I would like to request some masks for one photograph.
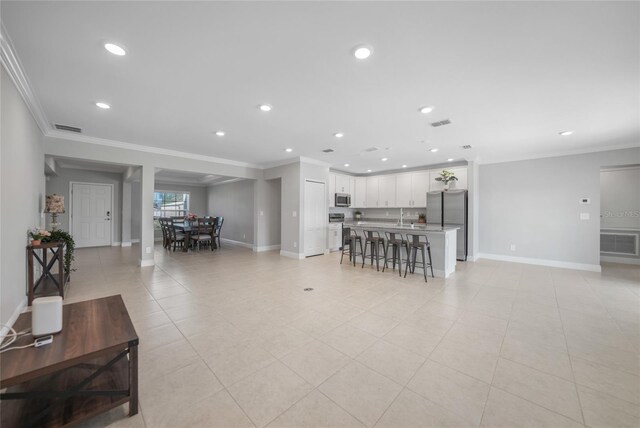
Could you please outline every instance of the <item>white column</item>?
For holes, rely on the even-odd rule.
[[[142,165],[141,196],[140,200],[141,206],[141,254],[139,262],[140,266],[151,266],[155,264],[154,259],[154,233],[153,210],[153,204],[155,173],[155,168],[151,165]]]
[[[479,166],[477,162],[468,162],[467,170],[468,190],[468,261],[475,261],[479,256],[479,184]]]
[[[131,197],[131,181],[124,181],[122,187],[122,229],[121,244],[123,247],[127,246],[131,246],[131,206],[132,202]]]

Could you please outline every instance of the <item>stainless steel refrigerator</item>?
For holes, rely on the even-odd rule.
[[[427,207],[426,220],[427,224],[438,225],[445,227],[457,227],[457,259],[465,262],[467,257],[468,217],[468,205],[467,201],[468,197],[466,190],[452,190],[443,192],[427,192]]]

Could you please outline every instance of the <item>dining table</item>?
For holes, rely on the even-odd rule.
[[[184,252],[188,252],[188,249],[191,243],[190,238],[192,233],[198,233],[198,227],[197,222],[185,221],[183,222],[174,222],[173,225],[176,230],[184,233],[185,237],[185,244],[182,251]],[[217,249],[217,245],[213,236],[211,241],[214,249]]]

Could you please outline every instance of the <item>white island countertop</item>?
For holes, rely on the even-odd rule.
[[[367,227],[378,230],[387,230],[391,231],[396,230],[400,230],[404,232],[416,231],[417,232],[421,231],[428,232],[440,232],[442,233],[459,229],[456,227],[443,227],[435,225],[420,223],[409,224],[407,223],[401,224],[390,222],[379,222],[357,221],[344,221],[344,227],[352,227],[367,228]]]

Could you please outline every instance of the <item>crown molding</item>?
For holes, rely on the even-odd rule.
[[[110,147],[156,154],[190,159],[216,163],[247,168],[262,169],[262,167],[256,164],[197,154],[175,150],[142,145],[113,140],[66,132],[56,130],[52,130],[45,134],[48,137],[74,141]]]
[[[0,60],[26,104],[42,133],[46,135],[51,129],[49,122],[30,84],[19,59],[15,53],[15,50],[3,23],[0,20]]]
[[[570,156],[602,152],[635,148],[640,148],[640,142],[636,143],[630,143],[615,145],[602,146],[589,149],[579,149],[568,151],[549,153],[531,156],[526,156],[509,158],[492,160],[490,159],[482,159],[481,163],[479,158],[476,163],[484,165],[523,161],[557,157]]]

